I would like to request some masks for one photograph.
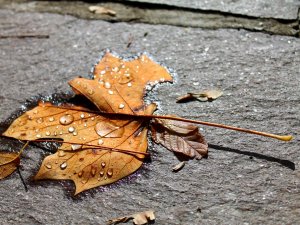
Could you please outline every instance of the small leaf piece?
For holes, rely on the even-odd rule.
[[[178,97],[176,100],[177,103],[189,101],[195,99],[199,100],[200,101],[212,101],[223,95],[223,92],[221,90],[213,89],[211,90],[206,90],[202,92],[198,93],[187,93],[186,95]]]
[[[208,145],[206,141],[203,136],[199,133],[198,127],[186,122],[170,120],[166,119],[155,119],[151,125],[152,137],[156,143],[161,144],[171,151],[180,153],[190,157],[191,158],[201,159],[203,156],[207,156],[208,150]]]
[[[177,172],[181,170],[185,165],[185,161],[183,161],[179,163],[172,168],[172,170],[173,172]]]
[[[19,154],[18,153],[8,152],[1,151],[0,154],[0,179],[2,179],[8,176],[14,172],[17,168],[19,166],[20,162]]]
[[[116,16],[116,12],[110,9],[104,7],[98,6],[90,6],[89,8],[89,12],[90,11],[96,14],[105,14],[111,16]]]
[[[132,215],[118,218],[110,220],[109,220],[107,224],[110,225],[112,225],[120,223],[125,223],[132,219],[133,219],[133,223],[136,225],[143,225],[148,223],[150,219],[150,221],[156,220],[155,219],[154,211],[153,210],[149,210],[149,211],[140,212]]]

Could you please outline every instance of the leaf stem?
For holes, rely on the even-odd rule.
[[[264,132],[253,130],[242,128],[232,126],[221,124],[209,122],[194,120],[187,119],[178,117],[178,118],[170,116],[166,116],[154,115],[155,118],[164,119],[174,120],[192,123],[195,124],[199,124],[203,125],[216,127],[221,128],[238,131],[262,136],[273,138],[283,141],[288,141],[292,140],[293,137],[290,135],[278,135]]]
[[[150,120],[155,118],[160,119],[174,120],[196,124],[204,125],[209,126],[221,128],[238,131],[267,137],[277,139],[283,141],[288,141],[292,140],[293,137],[290,135],[278,135],[265,132],[236,127],[222,124],[215,123],[196,120],[187,119],[179,117],[172,116],[152,115],[127,114],[123,113],[102,112],[89,110],[81,109],[80,110],[81,111],[97,114],[100,115],[123,116],[126,117],[144,118]],[[70,110],[79,111],[79,110],[80,109],[73,109],[70,107],[65,107],[48,105],[44,105],[44,107],[57,107],[66,109]]]

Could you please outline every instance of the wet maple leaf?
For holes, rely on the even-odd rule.
[[[62,139],[63,143],[56,153],[48,156],[44,159],[35,179],[68,179],[73,180],[76,186],[76,194],[91,188],[112,183],[134,172],[141,166],[147,150],[147,130],[143,122],[144,118],[136,119],[122,118],[122,116],[104,115],[87,112],[85,108],[73,106],[54,106],[49,103],[40,103],[37,107],[25,113],[15,120],[3,135],[21,140],[54,139]],[[154,62],[145,55],[131,61],[124,61],[108,52],[95,67],[93,80],[82,78],[76,78],[69,82],[75,93],[85,96],[103,112],[112,113],[121,113],[135,115],[151,115],[156,108],[155,104],[146,105],[143,100],[146,85],[152,85],[165,81],[172,81],[172,78],[166,69]]]

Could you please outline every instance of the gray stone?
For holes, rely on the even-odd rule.
[[[160,104],[159,114],[176,114],[180,116],[282,134],[291,134],[295,136],[295,141],[285,143],[271,139],[209,127],[203,127],[203,133],[210,145],[208,159],[189,161],[179,173],[172,173],[171,168],[178,163],[177,158],[162,147],[152,144],[149,150],[152,161],[148,163],[134,176],[118,184],[103,188],[96,188],[81,195],[76,200],[71,197],[72,183],[46,181],[35,183],[29,180],[37,170],[42,159],[48,152],[33,146],[29,147],[23,154],[21,172],[29,188],[26,193],[17,173],[0,182],[0,224],[104,224],[108,219],[152,208],[156,213],[156,224],[192,225],[201,224],[300,224],[300,207],[299,136],[299,104],[300,40],[294,37],[278,36],[232,29],[206,30],[195,28],[185,28],[163,25],[155,25],[115,23],[78,19],[73,17],[44,13],[18,13],[6,10],[0,10],[0,26],[1,34],[11,35],[28,33],[49,34],[51,38],[12,38],[0,39],[0,91],[1,107],[0,122],[4,120],[21,107],[25,100],[33,96],[71,91],[66,82],[77,75],[86,76],[98,58],[102,49],[109,48],[122,55],[129,56],[145,51],[153,55],[155,59],[177,71],[176,82],[171,85],[162,85],[152,92],[149,99],[153,99]],[[175,98],[184,93],[217,87],[224,91],[224,95],[213,102],[193,102],[182,104],[175,103]],[[16,150],[20,149],[20,144],[1,139],[1,149]],[[128,42],[132,42],[128,49]]]
[[[214,10],[222,12],[245,15],[249,16],[269,18],[286,19],[292,20],[298,18],[298,12],[300,4],[300,0],[255,0],[251,1],[245,0],[207,0],[203,1],[195,0],[184,0],[186,1],[178,0],[128,0],[126,1],[138,2],[159,4],[163,4],[173,6],[205,10]]]

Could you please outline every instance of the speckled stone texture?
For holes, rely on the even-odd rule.
[[[109,48],[124,56],[132,56],[139,52],[147,51],[158,61],[177,71],[176,82],[172,85],[162,85],[154,90],[148,98],[156,100],[160,106],[159,114],[176,114],[180,116],[282,134],[291,134],[296,137],[293,141],[287,143],[252,135],[208,127],[202,127],[202,131],[210,145],[208,159],[197,161],[191,160],[179,173],[174,173],[170,170],[179,161],[174,155],[158,145],[150,145],[151,160],[136,175],[116,185],[104,188],[98,188],[87,192],[74,199],[71,196],[72,184],[67,182],[43,182],[33,183],[30,179],[37,170],[44,155],[50,153],[33,146],[29,147],[23,155],[21,172],[28,186],[28,193],[24,188],[17,173],[0,182],[0,224],[104,224],[108,219],[148,209],[156,210],[156,224],[193,225],[206,224],[300,224],[300,154],[299,149],[300,103],[300,38],[277,36],[240,30],[207,30],[156,25],[113,23],[77,19],[73,17],[50,14],[22,13],[0,10],[0,28],[1,34],[22,34],[26,33],[49,34],[50,39],[24,38],[0,39],[0,93],[1,105],[0,121],[4,121],[28,99],[33,96],[71,91],[66,82],[77,75],[86,76],[104,48]],[[214,102],[192,102],[178,105],[175,100],[179,95],[218,86],[225,94]],[[9,144],[7,140],[1,139],[1,149],[16,150],[21,146],[17,143]],[[131,46],[127,49],[128,42],[132,42]]]

